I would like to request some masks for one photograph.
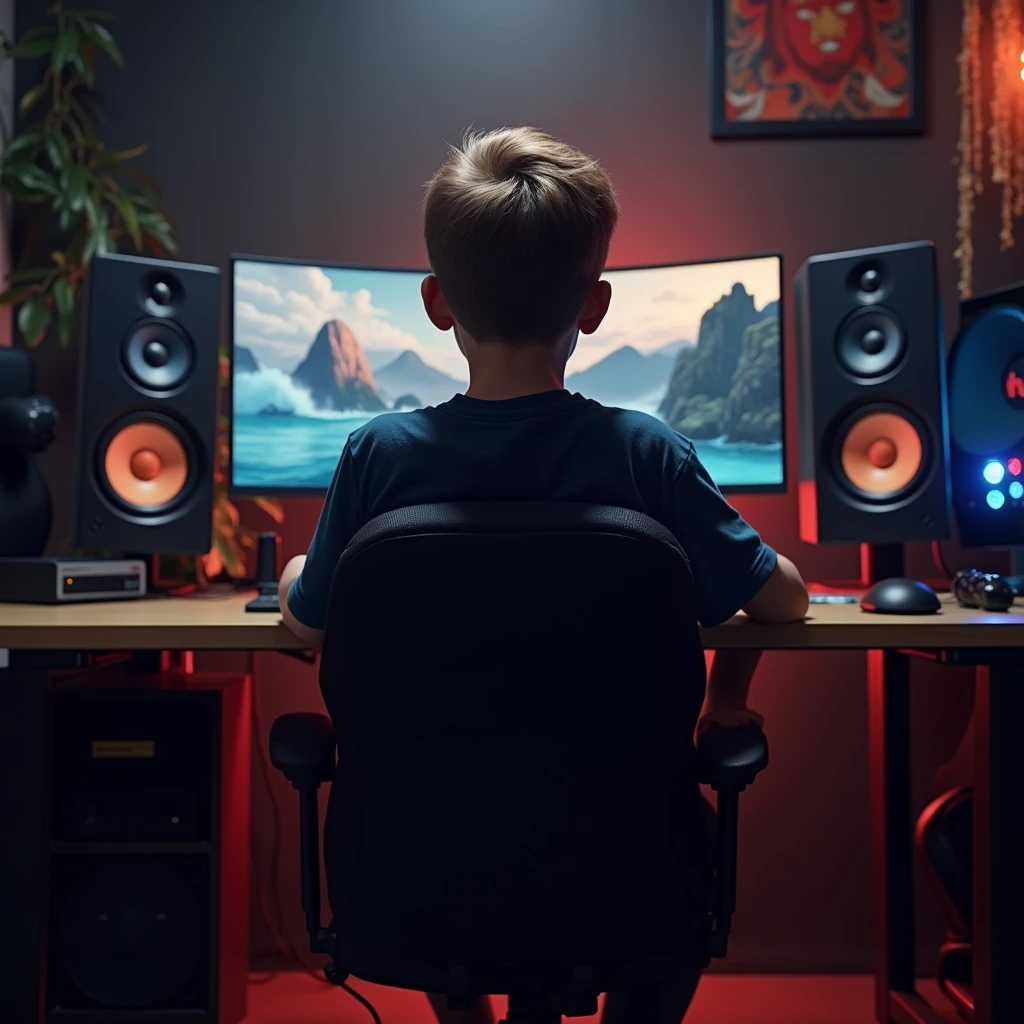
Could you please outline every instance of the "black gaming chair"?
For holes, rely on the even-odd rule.
[[[380,516],[359,532],[341,557],[334,577],[319,678],[329,716],[291,713],[275,721],[270,738],[272,762],[299,789],[303,904],[313,952],[329,954],[328,978],[342,984],[349,975],[385,985],[446,994],[453,1009],[479,994],[509,994],[508,1021],[550,1023],[595,1012],[598,993],[675,977],[682,963],[698,969],[725,952],[735,900],[738,795],[768,763],[767,742],[759,729],[708,730],[696,752],[692,739],[706,684],[688,560],[670,533],[645,515],[600,505],[523,503],[418,506]],[[324,844],[331,925],[320,926],[317,788],[332,781]],[[716,851],[711,862],[698,778],[718,790]]]
[[[938,953],[937,978],[941,989],[965,1020],[972,1021],[974,1014],[973,978],[973,787],[959,786],[944,793],[927,806],[918,820],[916,832],[917,844],[927,875],[941,900],[947,917],[948,937]]]

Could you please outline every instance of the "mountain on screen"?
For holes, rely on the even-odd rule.
[[[323,324],[304,358],[292,373],[292,381],[308,392],[317,408],[344,411],[378,412],[387,408],[378,393],[372,370],[360,344],[351,330],[343,321],[335,319]]]
[[[435,405],[448,401],[456,394],[464,391],[466,385],[454,377],[429,365],[413,350],[405,350],[392,361],[378,369],[375,374],[376,382],[381,391],[391,396],[401,396],[407,401],[410,395],[415,396],[427,405]]]
[[[774,302],[758,312],[752,296],[737,282],[729,294],[722,297],[702,317],[696,346],[677,351],[667,390],[657,412],[671,426],[695,440],[723,438],[728,441],[767,444],[781,442],[780,374],[778,304]]]
[[[671,357],[658,350],[645,356],[632,346],[627,345],[613,351],[595,364],[580,372],[571,374],[566,380],[566,388],[606,404],[626,403],[648,397],[663,390],[672,367]]]
[[[233,371],[239,373],[255,373],[259,371],[259,366],[251,350],[240,345],[233,346]]]

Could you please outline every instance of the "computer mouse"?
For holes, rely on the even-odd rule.
[[[885,614],[920,615],[937,613],[940,608],[939,598],[929,586],[922,582],[905,578],[889,578],[875,583],[866,591],[861,600],[861,607],[864,611]]]

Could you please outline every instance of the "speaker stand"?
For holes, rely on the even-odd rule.
[[[904,558],[904,546],[900,544],[861,544],[860,549],[861,581],[864,586],[869,586],[883,579],[903,576],[905,571]]]

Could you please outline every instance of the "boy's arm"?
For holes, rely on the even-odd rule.
[[[764,725],[763,716],[747,707],[751,681],[763,652],[756,649],[723,649],[714,653],[708,681],[704,706],[698,726],[698,733],[711,724],[717,724],[730,729],[750,724]]]
[[[299,576],[306,561],[306,555],[299,555],[290,559],[285,568],[280,579],[278,591],[279,603],[283,620],[290,630],[300,639],[307,643],[313,649],[318,652],[322,649],[324,632],[319,629],[314,629],[299,622],[292,613],[288,606],[288,595],[292,585]]]
[[[791,560],[782,555],[777,555],[777,563],[771,574],[757,593],[743,607],[744,612],[753,620],[764,623],[781,623],[799,621],[805,618],[809,605],[808,591],[799,571]]]
[[[763,727],[763,717],[748,707],[750,686],[762,652],[756,649],[724,649],[715,653],[708,681],[705,703],[698,731],[713,723],[734,728],[752,723]],[[779,623],[803,620],[809,605],[806,587],[796,566],[784,555],[778,555],[776,566],[762,587],[742,610],[756,622]]]
[[[347,442],[327,494],[307,555],[297,556],[289,561],[282,575],[278,589],[280,607],[285,624],[302,640],[317,650],[322,649],[328,600],[334,571],[344,549],[363,523],[361,517],[358,485],[355,474],[350,442]]]

